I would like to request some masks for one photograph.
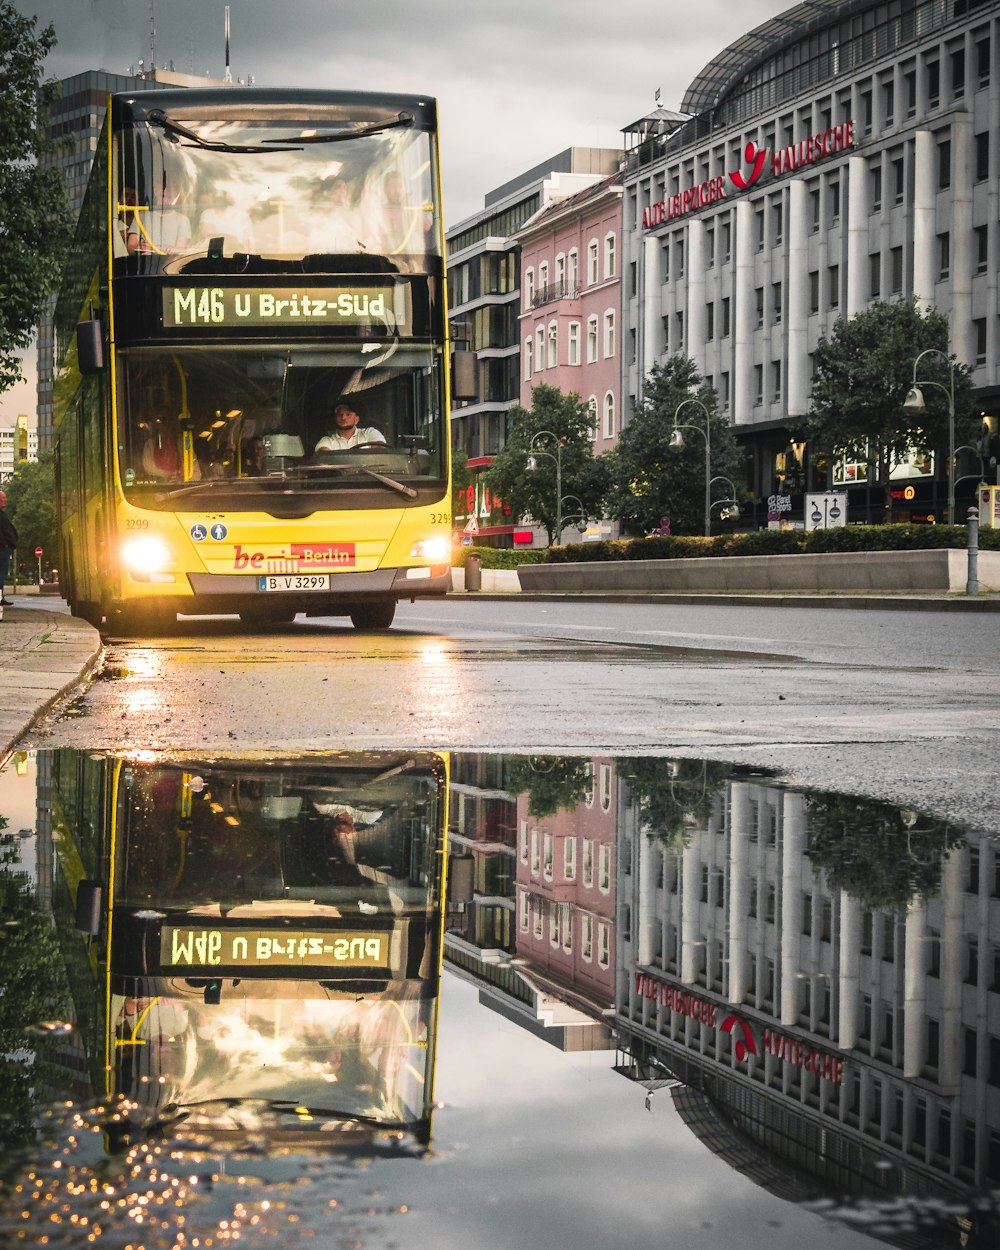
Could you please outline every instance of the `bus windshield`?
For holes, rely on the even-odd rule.
[[[119,449],[121,479],[127,494],[149,506],[174,507],[194,495],[210,496],[236,508],[261,506],[262,493],[337,492],[364,485],[369,504],[373,493],[389,492],[395,500],[416,498],[420,486],[442,483],[447,473],[441,353],[434,349],[390,340],[318,347],[302,345],[274,351],[216,343],[200,347],[136,348],[119,353],[119,391],[123,416]],[[353,415],[346,418],[336,410],[347,407]]]
[[[230,104],[139,108],[118,138],[116,183],[118,226],[114,239],[115,255],[134,258],[131,272],[197,273],[207,262],[243,257],[251,270],[310,260],[307,269],[332,271],[345,267],[324,259],[361,255],[382,258],[390,269],[412,272],[427,271],[429,257],[437,254],[439,237],[434,180],[436,161],[433,137],[407,113],[383,104],[242,105],[238,99]]]

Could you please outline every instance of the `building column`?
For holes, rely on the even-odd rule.
[[[742,1003],[747,994],[749,963],[748,937],[749,889],[749,837],[751,825],[749,787],[744,783],[732,781],[729,785],[729,859],[728,872],[729,904],[728,927],[729,934],[728,953],[729,960],[728,999],[733,1005]]]
[[[754,299],[754,262],[755,252],[753,236],[754,205],[748,199],[742,199],[735,206],[735,261],[733,279],[734,319],[734,371],[732,412],[735,424],[752,422],[755,395],[753,377],[753,346],[756,313]]]
[[[808,196],[804,182],[795,178],[789,185],[787,236],[788,241],[787,342],[787,389],[788,413],[790,417],[806,415],[810,408],[811,375],[809,366],[807,329],[809,309],[808,238]]]
[[[847,191],[847,271],[846,314],[848,318],[854,317],[866,307],[868,296],[868,260],[867,163],[864,157],[854,156],[847,161],[848,186]]]
[[[955,849],[948,852],[942,868],[940,903],[942,918],[940,981],[942,1002],[940,1032],[939,1082],[942,1094],[951,1095],[958,1091],[961,1073],[963,1048],[962,1025],[963,949],[963,850]]]
[[[909,1079],[916,1079],[922,1074],[926,1061],[927,1018],[926,1011],[926,998],[928,957],[927,944],[926,905],[921,899],[911,903],[906,916],[905,927],[903,1076]]]
[[[696,966],[700,935],[699,928],[701,852],[700,839],[695,839],[683,851],[681,861],[681,956],[680,978],[686,984],[691,985],[695,983],[697,972]]]
[[[687,303],[685,321],[687,355],[694,360],[700,374],[704,374],[706,359],[706,305],[705,301],[706,279],[706,233],[704,220],[694,219],[687,226],[687,285],[686,289]]]
[[[954,114],[952,122],[952,162],[951,195],[952,200],[951,263],[952,312],[951,319],[951,349],[960,362],[972,366],[975,362],[976,347],[972,321],[972,276],[973,270],[972,249],[974,237],[972,221],[972,200],[975,171],[974,162],[973,119],[968,111]]]
[[[642,398],[645,379],[656,360],[659,353],[660,338],[662,291],[662,241],[657,237],[643,239],[642,275],[643,285],[641,307],[642,330],[638,354],[638,374],[637,397]],[[583,325],[581,333],[586,331]]]
[[[844,1050],[852,1049],[858,1044],[861,1010],[860,970],[862,923],[862,912],[859,902],[843,890],[840,894],[839,994],[839,1019],[837,1045]]]
[[[913,262],[913,293],[920,309],[925,314],[933,308],[936,271],[938,262],[935,225],[936,166],[936,142],[929,130],[916,131],[914,138]]]
[[[801,1000],[800,951],[803,908],[801,883],[803,850],[805,841],[805,797],[800,794],[786,792],[783,797],[782,817],[782,896],[780,940],[781,962],[780,1022],[783,1026],[794,1027],[798,1021]]]

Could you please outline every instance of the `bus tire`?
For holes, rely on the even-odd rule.
[[[357,606],[349,613],[352,624],[356,630],[367,632],[377,632],[387,630],[392,626],[396,607],[394,599],[369,603]]]
[[[101,606],[98,601],[84,600],[75,600],[71,607],[72,614],[88,623],[96,629],[100,629],[104,618]]]

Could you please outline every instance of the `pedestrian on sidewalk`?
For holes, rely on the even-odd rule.
[[[15,527],[6,512],[7,496],[4,491],[0,489],[0,606],[12,606],[12,602],[5,597],[4,590],[9,570],[10,562],[18,542],[18,535]]]

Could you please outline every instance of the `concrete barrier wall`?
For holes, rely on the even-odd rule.
[[[523,565],[516,572],[523,591],[569,592],[602,591],[798,592],[866,591],[879,593],[965,591],[968,565],[965,550],[944,549],[921,551],[833,553],[583,563]],[[978,581],[982,590],[1000,590],[1000,552],[978,552]],[[487,589],[485,569],[483,589]]]
[[[485,592],[519,592],[521,588],[517,570],[493,569],[482,568],[481,573],[481,590]],[[452,591],[465,591],[465,569],[460,567],[453,567],[452,572]]]

